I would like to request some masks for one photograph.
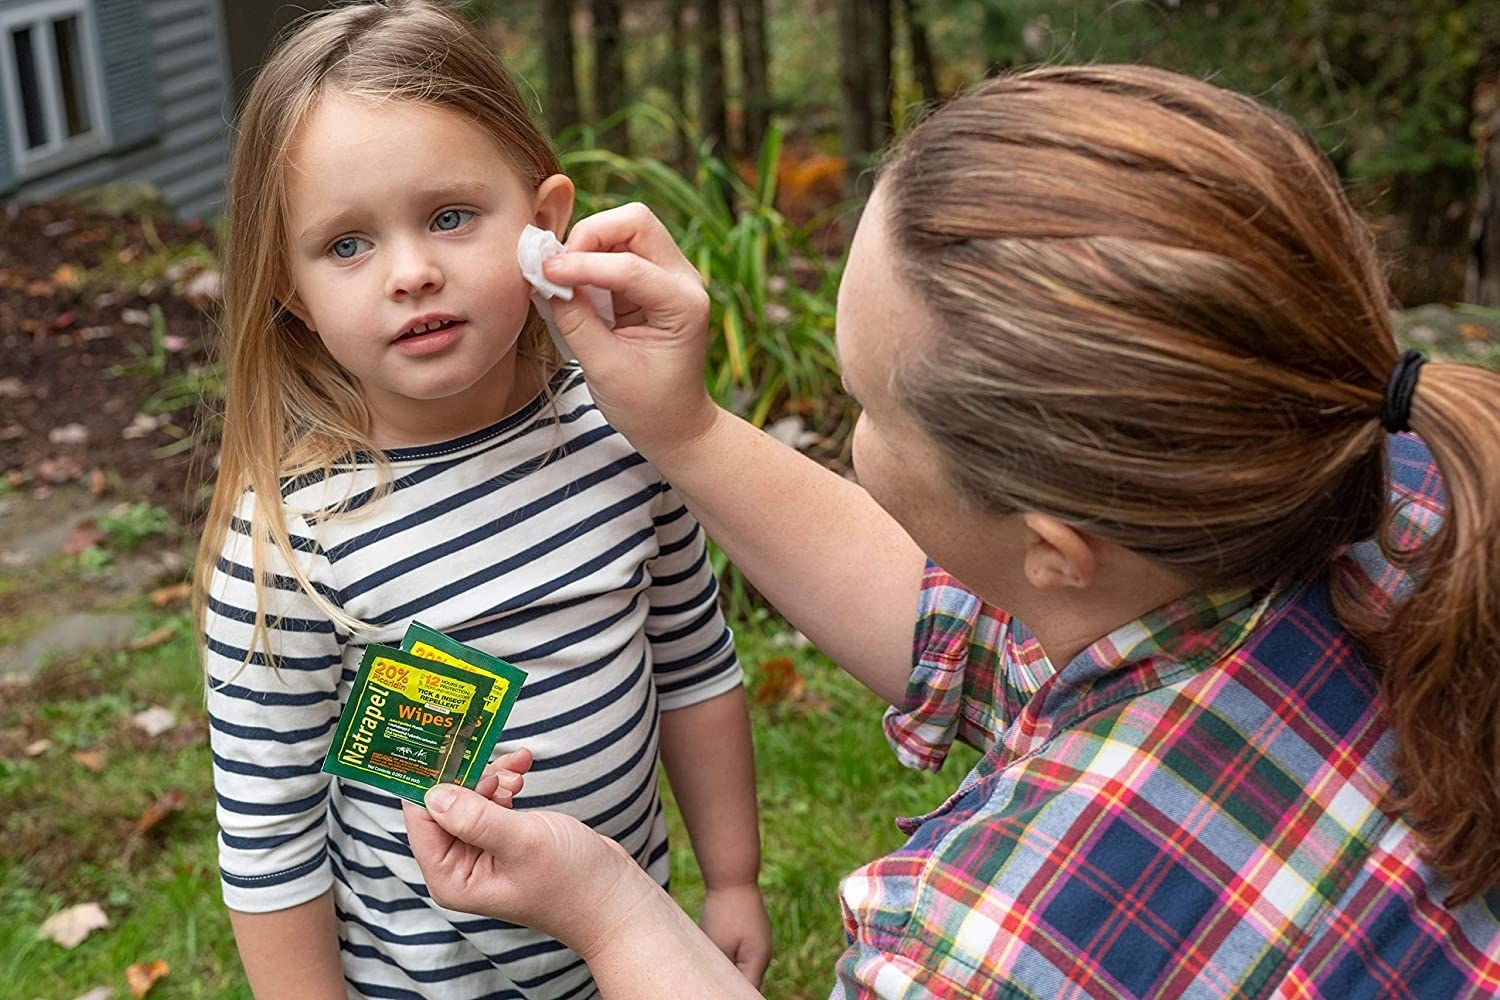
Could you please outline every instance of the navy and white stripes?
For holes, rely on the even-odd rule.
[[[621,842],[664,884],[667,876],[666,830],[657,789],[657,713],[713,698],[742,682],[731,638],[721,616],[702,531],[656,472],[599,415],[575,366],[554,379],[555,400],[540,399],[497,425],[445,444],[389,452],[394,487],[373,505],[374,467],[364,463],[287,484],[283,505],[302,568],[319,593],[376,631],[350,638],[298,588],[288,566],[272,564],[277,584],[265,594],[278,671],[248,653],[255,605],[248,544],[249,497],[227,539],[213,583],[205,643],[225,901],[238,911],[269,912],[303,903],[333,888],[350,990],[369,997],[590,997],[595,992],[586,966],[563,946],[523,928],[446,911],[431,903],[407,848],[398,800],[372,789],[329,779],[319,768],[365,643],[397,644],[413,618],[524,667],[529,674],[499,750],[525,742],[538,761],[516,806],[565,810]],[[351,513],[320,517],[317,512],[340,500]]]

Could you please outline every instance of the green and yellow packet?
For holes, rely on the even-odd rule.
[[[494,682],[482,705],[483,716],[476,732],[464,754],[456,782],[469,787],[476,785],[488,763],[527,674],[508,662],[456,641],[444,634],[414,621],[409,626],[402,643],[403,651],[489,678]]]
[[[495,682],[490,677],[417,656],[391,647],[372,645],[365,652],[322,770],[374,786],[421,804],[425,790],[436,783],[454,781],[473,736],[484,716],[483,705]]]
[[[322,770],[379,788],[420,804],[427,788],[442,781],[477,786],[526,677],[525,671],[415,622],[403,637],[403,649],[372,644],[365,652]]]

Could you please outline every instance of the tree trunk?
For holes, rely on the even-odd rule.
[[[687,0],[669,0],[668,12],[669,22],[669,47],[667,71],[668,76],[667,87],[672,103],[672,111],[684,125],[690,120],[687,95],[688,66],[687,61],[687,33],[685,23]],[[688,169],[690,161],[690,151],[686,133],[682,127],[675,132],[673,151],[673,164],[681,171]]]
[[[629,90],[625,77],[624,52],[621,23],[621,0],[591,0],[595,54],[593,88],[596,119],[601,122],[624,107]],[[600,134],[600,138],[604,145],[628,156],[630,144],[628,124],[623,121]]]
[[[737,0],[733,5],[736,14],[740,56],[742,88],[743,126],[742,155],[753,158],[757,155],[769,127],[770,113],[769,71],[766,30],[766,0]]]
[[[702,134],[722,155],[726,150],[727,120],[721,0],[696,0],[699,59],[699,125]]]
[[[1480,154],[1477,197],[1471,224],[1472,248],[1466,280],[1465,297],[1468,302],[1500,309],[1500,58],[1496,58],[1493,72],[1481,77],[1473,108]]]
[[[543,21],[542,25],[544,60],[546,68],[546,117],[550,131],[555,136],[580,120],[578,92],[574,59],[574,38],[571,18],[573,5],[571,0],[548,0],[543,6]]]
[[[866,167],[871,163],[873,125],[870,120],[872,103],[868,97],[869,81],[865,35],[866,8],[864,0],[838,0],[837,12],[840,68],[840,84],[844,107],[841,125],[842,146],[846,164],[845,185],[846,197],[861,198],[867,193]]]
[[[937,82],[935,64],[920,0],[900,0],[902,16],[907,29],[914,77],[921,91],[924,105],[933,106],[941,101],[941,93]]]
[[[869,97],[871,102],[870,123],[870,149],[874,152],[882,151],[892,137],[892,0],[866,0],[867,6]]]

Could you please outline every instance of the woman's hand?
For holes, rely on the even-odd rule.
[[[661,891],[622,848],[570,816],[546,811],[516,811],[508,807],[513,793],[502,787],[504,776],[488,775],[479,784],[490,796],[455,785],[438,785],[428,791],[425,810],[409,803],[402,803],[410,845],[434,902],[449,909],[484,915],[529,926],[557,938],[587,959],[616,931],[641,898],[640,880]]]
[[[663,224],[644,205],[634,203],[593,215],[572,228],[564,253],[546,261],[544,268],[549,279],[569,285],[591,284],[612,292],[616,323],[613,332],[601,322],[584,296],[550,302],[558,327],[585,369],[591,394],[605,416],[639,450],[657,464],[678,447],[707,432],[718,412],[703,384],[710,302],[699,273],[683,256]]]
[[[772,934],[761,892],[755,884],[707,889],[699,923],[704,932],[735,965],[751,984],[759,988],[772,954]]]

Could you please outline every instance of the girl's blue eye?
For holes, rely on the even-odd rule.
[[[361,245],[369,242],[359,237],[348,236],[339,239],[330,245],[330,252],[335,256],[341,259],[351,259],[357,256],[362,252]]]
[[[474,212],[467,210],[449,209],[440,213],[433,221],[433,227],[440,231],[451,231],[457,229],[474,216]]]

